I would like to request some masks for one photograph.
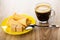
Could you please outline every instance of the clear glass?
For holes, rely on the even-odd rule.
[[[51,11],[49,17],[47,21],[43,21],[39,20],[39,18],[37,17],[38,19],[40,24],[41,23],[48,23],[49,19],[55,15],[55,11],[52,9],[50,4],[48,3],[41,3],[37,4],[37,5],[35,8],[35,14],[36,12],[36,8],[38,8],[40,5],[45,4],[46,7],[48,5],[49,6]],[[38,15],[36,13],[36,16],[38,16]]]

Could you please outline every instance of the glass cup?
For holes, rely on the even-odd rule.
[[[35,8],[35,12],[38,19],[40,23],[47,23],[50,17],[54,16],[55,15],[55,11],[51,8],[50,4],[46,3],[42,3],[38,4]]]

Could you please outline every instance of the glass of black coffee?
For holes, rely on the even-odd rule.
[[[50,12],[52,12],[51,7],[49,4],[45,3],[40,3],[42,4],[37,5],[35,9],[35,12],[38,19],[41,23],[45,23],[48,22],[49,19],[52,13]]]

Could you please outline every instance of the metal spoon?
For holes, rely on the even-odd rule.
[[[40,26],[33,24],[29,25],[26,29],[26,30],[33,29],[36,25],[36,27],[40,27]],[[60,26],[58,25],[49,25],[49,27],[55,27],[55,28]],[[43,27],[44,27],[44,26],[43,25]]]

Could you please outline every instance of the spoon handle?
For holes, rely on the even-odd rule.
[[[34,24],[30,25],[28,25],[34,28],[35,26],[38,27],[60,27],[56,25],[53,25],[45,26],[41,26]]]

